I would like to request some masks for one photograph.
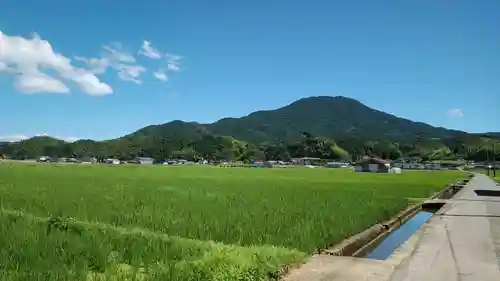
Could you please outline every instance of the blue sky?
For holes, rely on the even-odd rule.
[[[63,138],[86,138],[103,139],[117,137],[147,125],[164,123],[177,119],[189,121],[210,122],[229,116],[243,116],[253,111],[280,107],[300,98],[315,95],[342,95],[358,99],[369,106],[403,117],[436,125],[473,132],[500,131],[500,16],[500,0],[484,0],[328,1],[324,0],[294,1],[275,0],[231,1],[146,0],[140,1],[69,1],[3,0],[0,12],[0,29],[3,33],[0,43],[0,137],[46,134]],[[146,39],[150,44],[149,57],[138,53]],[[160,72],[168,76],[168,82],[157,79],[153,72]],[[41,40],[45,40],[52,46],[48,48]],[[153,58],[156,50],[161,58]]]

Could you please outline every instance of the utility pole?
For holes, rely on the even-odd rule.
[[[486,163],[487,175],[490,176],[490,163],[488,149],[484,149],[486,150]]]
[[[492,160],[493,164],[493,176],[495,179],[496,175],[496,164],[495,149],[495,143],[494,141],[492,145],[493,147],[493,156],[492,154],[493,162]]]

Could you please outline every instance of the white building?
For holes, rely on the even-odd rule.
[[[154,159],[149,157],[138,157],[135,159],[137,162],[137,163],[146,165],[147,164],[154,164]]]
[[[109,159],[106,159],[106,164],[111,164],[116,165],[120,164],[120,160],[111,158],[107,158]]]

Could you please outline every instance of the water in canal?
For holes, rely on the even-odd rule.
[[[387,237],[383,238],[381,242],[374,247],[365,257],[366,258],[381,260],[387,259],[393,252],[396,249],[400,246],[414,234],[418,230],[432,217],[433,213],[424,211],[420,211],[413,217],[406,222],[397,229],[390,233]]]

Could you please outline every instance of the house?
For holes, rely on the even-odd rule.
[[[349,166],[349,163],[343,162],[329,162],[323,167],[330,168],[345,168]]]
[[[392,165],[396,168],[401,168],[402,169],[404,167],[405,163],[397,162]]]
[[[291,160],[294,165],[312,165],[312,164],[317,162],[321,160],[321,158],[309,157],[304,157],[300,158],[292,158]]]
[[[141,164],[154,164],[155,160],[153,158],[147,157],[136,157],[135,159],[136,163]]]
[[[425,169],[430,170],[439,170],[440,168],[440,164],[438,163],[425,163],[427,164],[423,164],[425,165]]]
[[[417,170],[421,169],[425,169],[425,165],[418,163],[411,163],[411,167],[409,168],[413,169],[417,169]]]
[[[358,172],[369,172],[384,173],[388,173],[391,168],[390,163],[387,161],[379,158],[367,157],[366,157],[356,163],[355,167],[355,171]]]

